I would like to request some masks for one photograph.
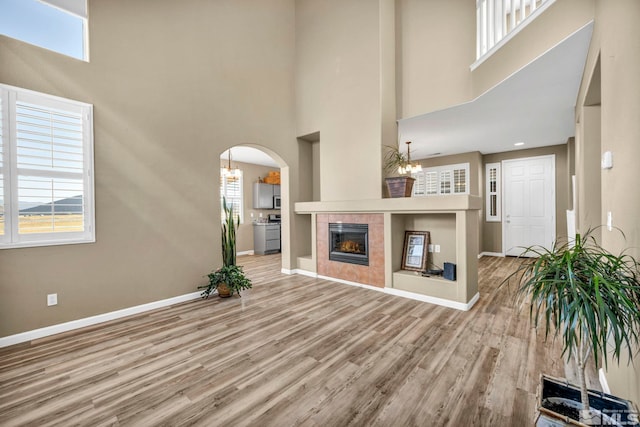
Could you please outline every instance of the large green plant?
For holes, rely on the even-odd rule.
[[[640,332],[640,289],[638,263],[634,258],[624,252],[619,255],[612,254],[600,246],[593,237],[590,230],[583,236],[577,235],[574,243],[557,244],[550,250],[540,247],[528,247],[523,255],[534,257],[524,261],[517,270],[504,281],[515,279],[518,285],[517,292],[522,302],[530,298],[530,318],[535,326],[544,325],[545,338],[551,334],[562,337],[563,354],[568,360],[573,357],[577,365],[581,392],[582,414],[586,415],[589,405],[585,374],[585,366],[592,357],[598,367],[603,360],[606,368],[610,354],[619,363],[621,354],[627,349],[630,359],[638,343]]]
[[[227,204],[225,196],[223,199],[223,208],[225,216],[222,226],[222,245],[223,265],[225,266],[236,265],[236,231],[240,224],[240,216],[237,217],[236,221],[234,221],[233,214],[233,208],[232,204]]]
[[[251,281],[245,276],[241,266],[236,266],[236,230],[240,223],[239,216],[234,222],[233,215],[233,208],[231,204],[227,204],[225,196],[223,200],[224,219],[222,223],[222,228],[221,245],[223,260],[223,266],[216,270],[208,274],[209,284],[197,288],[204,289],[201,297],[206,298],[222,284],[226,284],[230,291],[230,294],[239,293],[240,290],[248,289],[252,287]]]

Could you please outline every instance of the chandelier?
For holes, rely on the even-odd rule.
[[[398,167],[398,174],[414,174],[418,172],[422,171],[422,167],[420,163],[413,164],[411,163],[410,152],[410,147],[411,141],[407,141],[407,160],[405,164]]]
[[[241,173],[240,169],[231,167],[231,147],[228,151],[228,163],[227,167],[223,167],[222,170],[222,175],[226,177],[238,177],[242,174]]]

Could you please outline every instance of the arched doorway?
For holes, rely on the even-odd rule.
[[[282,263],[281,268],[286,271],[290,269],[290,213],[289,168],[285,161],[274,151],[260,145],[248,144],[231,146],[220,154],[220,194],[226,194],[229,201],[239,213],[241,223],[237,235],[237,251],[239,255],[254,253],[254,222],[267,222],[275,216],[279,217],[281,230],[280,237],[280,247]],[[271,199],[273,203],[269,206],[262,204],[254,205],[254,192],[258,191],[256,184],[261,181],[271,183],[274,190]],[[278,184],[273,180],[274,176],[279,176]],[[275,205],[279,202],[280,206]]]

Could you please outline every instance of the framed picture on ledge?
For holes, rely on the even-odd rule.
[[[427,231],[405,231],[404,247],[403,251],[402,266],[402,270],[421,271],[425,271],[427,267],[427,262],[428,248],[430,237],[430,233]]]

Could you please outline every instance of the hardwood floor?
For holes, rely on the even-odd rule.
[[[198,300],[0,350],[0,426],[134,425],[275,426],[342,426],[346,425],[387,426],[513,426],[532,425],[535,412],[535,395],[540,371],[563,378],[566,370],[557,344],[545,342],[530,328],[526,310],[513,310],[508,290],[495,288],[518,261],[510,258],[481,258],[480,263],[480,300],[469,313],[332,282],[301,276],[280,275],[279,255],[239,257],[239,262],[254,281],[254,288],[244,292],[242,298]]]

